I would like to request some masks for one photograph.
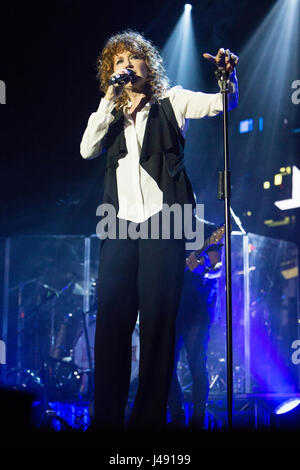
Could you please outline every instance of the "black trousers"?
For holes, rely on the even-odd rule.
[[[172,239],[106,239],[101,243],[99,273],[99,296],[95,343],[95,388],[94,407],[95,425],[102,429],[118,430],[124,427],[124,416],[130,382],[131,356],[131,338],[139,311],[140,346],[139,384],[129,424],[132,429],[147,429],[163,427],[166,421],[166,409],[174,359],[175,329],[176,318],[181,294],[185,261],[185,241]]]

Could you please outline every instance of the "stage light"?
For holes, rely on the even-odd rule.
[[[287,431],[299,431],[300,425],[300,397],[295,397],[285,401],[275,408],[272,421],[277,429],[281,429]]]
[[[274,219],[266,220],[265,219],[264,224],[270,227],[276,227],[280,226],[289,225],[291,221],[290,219],[291,218],[287,216],[282,220],[272,220]]]
[[[282,174],[275,174],[274,177],[274,185],[277,186],[281,185],[282,183]]]
[[[239,128],[239,132],[241,133],[245,133],[250,132],[253,130],[253,119],[248,119],[240,122]]]
[[[271,55],[276,57],[279,52],[284,52],[284,57],[281,63],[281,70],[295,70],[297,74],[297,63],[293,52],[294,48],[298,46],[297,39],[299,2],[292,2],[289,0],[278,0],[261,25],[253,35],[251,39],[245,48],[240,54],[241,64],[247,64],[246,68],[239,67],[239,74],[241,78],[246,74],[245,78],[248,85],[241,98],[239,106],[245,102],[250,96],[255,87],[259,77],[264,77],[263,83],[262,98],[258,104],[256,99],[257,108],[269,113],[275,119],[274,109],[279,107],[281,103],[280,97],[282,97],[286,87],[285,76],[281,74],[276,73],[278,65],[275,60],[271,65],[267,58]],[[277,100],[270,101],[270,98],[276,88]],[[249,75],[249,70],[256,71]]]
[[[233,118],[239,127],[236,132],[243,132],[243,146],[240,146],[234,156],[238,159],[243,159],[247,162],[255,156],[254,163],[264,161],[263,169],[258,165],[257,173],[263,177],[263,173],[271,174],[274,161],[280,161],[282,167],[287,165],[287,158],[289,158],[289,144],[291,159],[295,153],[288,138],[293,136],[292,129],[299,127],[293,119],[298,107],[292,105],[289,118],[289,128],[283,127],[282,119],[286,114],[286,108],[293,95],[294,99],[297,90],[291,89],[291,84],[297,78],[293,88],[298,86],[299,76],[298,55],[294,53],[299,47],[299,17],[300,1],[278,0],[272,7],[258,28],[254,31],[245,47],[239,53],[240,60],[237,69],[239,81],[244,86],[243,91],[240,95],[239,105],[234,111]],[[258,209],[256,214],[257,226],[270,216],[267,208],[274,203],[269,200],[261,204],[257,203]],[[293,196],[290,200],[274,202],[276,206],[282,210],[299,207],[298,203]],[[246,187],[244,179],[242,177],[234,189],[242,199],[248,197],[244,192]],[[246,112],[253,120],[253,129],[252,133],[250,123],[242,123]],[[286,144],[284,160],[280,154],[281,147],[281,139],[285,139]],[[278,73],[278,60],[270,61],[270,57],[284,57],[280,62],[281,73]],[[257,85],[259,83],[259,100]],[[300,185],[298,181],[299,191],[300,195]],[[270,212],[274,210],[270,206]],[[296,102],[295,98],[292,103]]]
[[[167,74],[173,85],[180,85],[184,88],[198,91],[200,85],[199,82],[200,75],[199,64],[199,51],[197,50],[193,28],[191,10],[193,5],[189,4],[186,4],[182,13],[170,36],[169,37],[162,50],[162,54],[164,61]]]
[[[300,398],[293,398],[286,401],[281,404],[275,409],[275,413],[276,415],[280,415],[288,412],[296,408],[300,403]]]
[[[285,269],[281,271],[282,276],[287,280],[298,278],[299,274],[298,266],[287,269]]]

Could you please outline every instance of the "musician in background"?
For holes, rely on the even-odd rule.
[[[176,322],[176,342],[173,374],[169,394],[168,404],[171,417],[171,427],[181,429],[185,427],[185,414],[183,406],[183,394],[178,380],[177,371],[179,357],[182,346],[186,348],[187,359],[193,382],[192,389],[193,414],[188,427],[194,430],[200,430],[204,429],[205,412],[209,390],[209,383],[207,369],[207,349],[209,338],[209,326],[221,317],[220,303],[219,280],[222,270],[222,245],[220,237],[223,237],[223,230],[219,229],[216,233],[218,242],[212,244],[200,255],[193,252],[187,257],[186,270],[184,276],[184,281],[179,310]]]

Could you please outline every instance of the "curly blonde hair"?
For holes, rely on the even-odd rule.
[[[143,35],[133,30],[128,29],[110,37],[107,41],[100,55],[97,60],[97,77],[100,82],[100,90],[106,93],[108,86],[108,82],[113,72],[113,59],[115,55],[126,50],[132,53],[137,54],[144,59],[148,68],[148,76],[145,85],[145,91],[148,98],[158,100],[162,98],[165,93],[169,88],[169,81],[166,75],[163,65],[163,60],[157,48],[149,40],[145,39]],[[124,91],[116,101],[116,108],[118,109],[123,105],[127,104],[129,98]]]

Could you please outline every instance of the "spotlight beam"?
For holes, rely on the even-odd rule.
[[[166,68],[167,74],[174,84],[183,86],[185,88],[190,89],[197,88],[199,77],[199,57],[195,42],[195,38],[193,29],[191,11],[192,5],[186,3],[183,12],[163,48],[162,53]]]

